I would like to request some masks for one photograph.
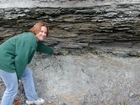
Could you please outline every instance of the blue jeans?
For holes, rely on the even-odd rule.
[[[12,105],[15,97],[16,97],[16,95],[18,91],[18,81],[16,73],[11,73],[4,71],[0,69],[0,76],[2,79],[6,87],[6,89],[2,97],[1,103],[0,105]],[[38,96],[35,90],[34,82],[33,79],[32,72],[30,68],[26,67],[22,75],[22,80],[24,88],[24,91],[27,99],[32,101],[38,99]]]

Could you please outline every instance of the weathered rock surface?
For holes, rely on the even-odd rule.
[[[32,62],[29,66],[33,71],[34,78],[36,86],[36,89],[40,97],[42,97],[45,99],[46,103],[54,105],[139,105],[140,103],[139,96],[140,98],[140,92],[139,94],[140,88],[139,79],[140,67],[139,63],[140,59],[138,58],[128,58],[118,57],[108,54],[104,54],[94,55],[90,53],[86,53],[88,54],[76,55],[69,55],[63,56],[65,55],[55,56],[53,55],[51,56],[43,54],[36,54]],[[17,97],[21,100],[20,105],[25,105],[25,99],[26,99],[23,93],[22,94],[22,89],[21,86]]]
[[[45,42],[52,47],[54,47],[59,50],[60,49],[66,51],[73,52],[75,49],[78,50],[78,53],[82,53],[83,50],[88,51],[96,49],[106,48],[110,50],[105,52],[112,51],[111,47],[122,47],[135,49],[135,55],[139,55],[138,49],[139,47],[140,36],[139,32],[140,26],[140,21],[139,17],[140,17],[139,11],[140,5],[140,1],[135,0],[127,1],[129,0],[120,1],[103,1],[97,2],[93,0],[95,3],[88,2],[88,6],[82,4],[83,3],[87,3],[86,1],[81,2],[81,6],[77,3],[73,4],[62,3],[58,4],[58,3],[47,6],[48,2],[39,1],[29,1],[30,2],[34,2],[30,4],[36,4],[31,7],[25,4],[27,1],[19,1],[24,4],[20,7],[16,8],[18,2],[14,2],[14,5],[9,5],[10,8],[3,8],[5,2],[3,2],[3,6],[1,6],[0,13],[0,38],[1,42],[5,41],[8,38],[22,32],[26,31],[37,21],[42,20],[46,21],[49,25],[50,29],[50,34],[48,38],[47,38]],[[129,50],[128,55],[132,54]]]
[[[139,95],[140,88],[139,81],[139,73],[140,67],[139,63],[140,59],[138,58],[127,58],[117,57],[110,55],[103,54],[95,55],[88,53],[89,54],[80,55],[76,55],[70,56],[72,55],[60,56],[53,56],[49,57],[45,55],[36,55],[31,65],[30,66],[34,71],[34,76],[36,83],[37,90],[39,93],[39,95],[45,98],[47,102],[51,103],[55,103],[57,105],[64,105],[61,103],[65,103],[67,105],[122,105],[138,105],[140,104]]]

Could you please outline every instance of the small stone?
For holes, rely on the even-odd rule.
[[[129,97],[131,98],[135,98],[136,96],[136,94],[134,93],[130,93]]]

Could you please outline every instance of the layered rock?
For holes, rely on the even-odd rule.
[[[78,49],[78,51],[83,49],[90,50],[103,47],[113,47],[115,46],[131,48],[138,48],[139,44],[140,36],[139,31],[140,27],[139,16],[140,18],[139,12],[139,8],[140,6],[138,2],[136,3],[134,2],[130,3],[126,2],[128,3],[104,3],[100,4],[98,3],[93,5],[89,7],[82,7],[84,6],[76,7],[75,4],[72,8],[71,6],[67,7],[44,7],[22,8],[1,8],[0,11],[0,38],[1,42],[10,37],[18,34],[19,33],[26,31],[37,21],[38,21],[42,20],[47,22],[50,28],[50,35],[45,41],[47,44],[58,49],[65,49],[73,51],[72,49]]]

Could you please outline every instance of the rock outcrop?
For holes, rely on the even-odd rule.
[[[96,49],[103,49],[104,52],[109,52],[113,50],[109,48],[124,47],[129,49],[126,50],[130,53],[129,54],[126,55],[138,55],[139,57],[139,53],[136,49],[138,49],[140,38],[139,30],[140,28],[140,24],[139,20],[140,14],[139,15],[140,2],[134,2],[135,0],[134,1],[124,2],[103,2],[103,1],[96,4],[92,3],[88,6],[86,6],[82,4],[81,5],[76,7],[77,4],[73,4],[67,5],[67,7],[63,4],[60,8],[60,3],[57,7],[56,4],[54,7],[48,6],[48,7],[44,5],[42,6],[34,7],[30,8],[25,6],[20,8],[1,8],[0,11],[0,38],[1,42],[10,37],[18,34],[19,33],[26,31],[37,21],[38,21],[42,20],[47,22],[50,28],[50,35],[45,41],[48,45],[54,47],[59,50],[59,49],[64,50],[65,54],[66,53],[70,53],[74,51],[76,51],[73,53],[82,53],[88,50],[95,53],[99,51],[95,50]],[[132,54],[130,51],[130,48],[135,50],[135,54]],[[106,50],[102,48],[105,46]],[[69,51],[70,52],[66,52],[65,50]],[[44,1],[40,2],[41,3]]]

